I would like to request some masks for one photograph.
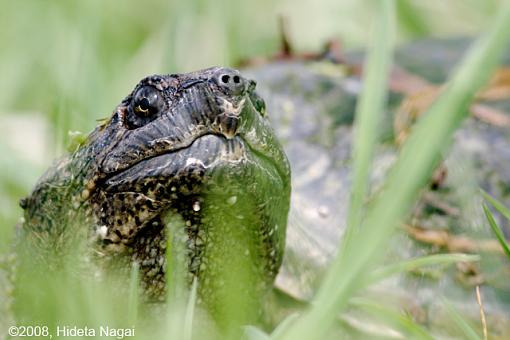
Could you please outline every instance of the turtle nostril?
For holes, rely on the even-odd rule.
[[[214,83],[219,86],[222,90],[227,92],[228,94],[237,95],[242,95],[246,90],[247,80],[241,76],[237,70],[226,68],[219,68],[214,74],[212,78]]]

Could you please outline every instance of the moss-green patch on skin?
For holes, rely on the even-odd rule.
[[[69,131],[68,134],[69,139],[70,139],[66,149],[67,149],[68,152],[73,152],[86,143],[87,137],[88,136],[84,133],[79,131]]]

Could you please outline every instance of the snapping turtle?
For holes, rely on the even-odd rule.
[[[253,301],[272,283],[281,261],[287,217],[290,173],[286,158],[268,124],[264,102],[253,90],[255,84],[234,70],[215,68],[189,74],[147,77],[117,108],[111,119],[96,129],[76,152],[55,165],[40,181],[29,198],[23,202],[26,213],[22,232],[30,244],[53,251],[74,243],[57,236],[68,231],[70,238],[88,238],[99,263],[124,268],[119,262],[136,262],[140,265],[142,284],[150,299],[160,299],[164,294],[165,234],[164,224],[174,225],[173,243],[184,248],[189,279],[199,278],[199,291],[213,310],[221,307],[216,299],[207,298],[209,292],[222,286],[217,273],[224,273],[243,256],[255,263],[247,273],[252,285],[245,289]],[[357,95],[361,86],[359,74],[344,65],[329,61],[299,61],[287,60],[247,69],[243,74],[257,81],[258,91],[266,101],[268,115],[293,169],[291,203],[284,260],[275,284],[280,290],[299,300],[310,300],[323,271],[335,253],[344,226],[349,192],[352,122]],[[457,134],[455,143],[445,162],[447,177],[428,191],[416,208],[410,226],[421,230],[459,233],[468,229],[477,234],[484,234],[477,226],[482,224],[479,201],[474,193],[479,185],[508,203],[509,164],[507,127],[497,127],[469,118]],[[467,314],[478,313],[472,291],[455,283],[454,274],[441,272],[437,278],[407,275],[376,288],[376,294],[394,294],[415,319],[442,334],[450,330],[437,298],[437,294],[451,295],[453,301],[467,302]],[[468,43],[462,42],[425,41],[397,51],[397,64],[436,83],[443,81],[454,60],[459,60]],[[406,91],[392,90],[386,124],[380,127],[384,142],[379,146],[372,173],[372,191],[376,189],[395,158],[398,148],[393,141],[392,118]],[[507,302],[501,299],[508,290],[499,278],[488,293],[486,304],[490,328],[501,335],[508,330]],[[405,258],[434,251],[417,243],[403,233],[396,236],[389,258]],[[89,227],[81,230],[66,229],[77,219]],[[359,54],[346,55],[347,66],[359,63]],[[351,326],[367,331],[367,327],[348,319]]]
[[[271,287],[282,259],[290,193],[290,169],[287,159],[268,122],[263,101],[255,91],[256,84],[233,69],[215,67],[187,74],[155,75],[143,79],[117,107],[111,117],[94,130],[77,150],[56,163],[39,181],[29,196],[21,202],[25,215],[20,237],[22,247],[43,257],[49,252],[65,259],[74,254],[77,268],[93,261],[99,267],[109,267],[121,272],[130,270],[131,264],[138,264],[144,297],[149,301],[164,301],[166,294],[167,243],[170,239],[174,262],[176,280],[191,282],[197,278],[199,295],[209,309],[221,314],[224,301],[216,296],[238,290],[247,305],[257,304],[262,293]],[[239,289],[233,286],[232,272],[246,277]],[[77,239],[86,240],[79,252],[76,251]],[[166,225],[174,226],[168,232]]]

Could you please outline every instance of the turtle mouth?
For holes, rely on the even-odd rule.
[[[214,133],[207,133],[196,138],[189,146],[174,150],[145,159],[125,169],[106,178],[103,184],[103,190],[109,192],[138,192],[146,194],[148,184],[156,182],[167,189],[191,182],[198,185],[207,177],[213,176],[216,172],[231,173],[239,177],[250,172],[249,167],[257,167],[276,180],[282,181],[284,176],[271,158],[259,152],[254,148],[240,135],[230,137]],[[160,202],[161,198],[153,195],[148,196]],[[191,188],[190,192],[198,188]]]

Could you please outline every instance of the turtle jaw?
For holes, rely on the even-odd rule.
[[[101,190],[108,192],[136,192],[141,193],[154,201],[165,202],[178,190],[174,188],[182,188],[179,192],[190,194],[198,192],[201,188],[184,188],[191,179],[196,182],[202,182],[211,177],[220,169],[224,172],[235,172],[240,167],[248,167],[255,164],[269,168],[267,173],[283,181],[277,165],[273,163],[271,159],[258,153],[239,135],[229,137],[219,134],[204,134],[196,139],[187,147],[146,159],[104,180]],[[159,190],[152,190],[152,186],[158,186]],[[162,192],[162,188],[168,188],[166,192]]]

